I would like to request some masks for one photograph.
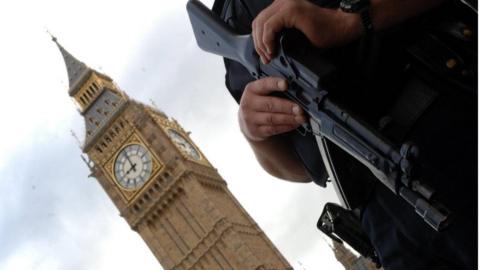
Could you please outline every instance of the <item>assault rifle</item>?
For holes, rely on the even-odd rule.
[[[432,199],[435,191],[423,183],[414,173],[415,159],[418,155],[418,147],[409,142],[403,144],[398,148],[380,135],[377,131],[341,107],[329,98],[328,90],[323,87],[329,81],[329,76],[335,68],[328,60],[326,56],[308,49],[308,45],[298,47],[298,36],[290,33],[281,34],[278,41],[278,54],[266,65],[261,62],[255,50],[251,35],[241,35],[237,33],[216,15],[198,0],[188,0],[187,9],[198,46],[204,50],[238,62],[244,66],[254,78],[258,79],[269,76],[284,77],[288,82],[288,89],[285,93],[285,97],[297,103],[310,117],[310,125],[309,130],[315,135],[324,162],[331,179],[336,183],[336,173],[331,163],[328,143],[333,143],[367,167],[379,181],[410,204],[426,223],[438,231],[442,229],[448,224],[450,211]],[[348,200],[337,182],[337,192],[344,205],[349,209]]]

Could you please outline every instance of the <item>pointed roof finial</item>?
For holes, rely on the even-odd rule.
[[[76,141],[78,146],[81,148],[82,145],[78,137],[74,131],[72,130],[70,130],[72,136]]]
[[[163,113],[158,107],[154,101],[154,100],[150,98],[149,100],[152,106],[153,107]]]
[[[54,36],[47,30],[47,33],[52,37],[52,41],[56,43],[64,59],[67,68],[69,83],[69,93],[72,97],[75,94],[81,84],[88,76],[92,70],[82,62],[77,59],[73,56],[59,44],[56,37]]]
[[[53,35],[47,28],[46,32],[51,36],[53,42],[57,43],[58,45],[57,41],[57,38],[54,36]]]
[[[157,104],[155,103],[153,99],[150,98],[149,100],[151,104],[151,105],[156,112],[160,114],[164,117],[168,119],[168,117],[162,110],[158,108]]]

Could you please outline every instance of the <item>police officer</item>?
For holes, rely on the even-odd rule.
[[[362,224],[378,254],[385,270],[400,269],[476,269],[477,260],[476,161],[476,98],[472,98],[471,94],[438,85],[432,87],[447,88],[439,90],[432,105],[425,110],[415,123],[416,128],[408,132],[407,138],[419,143],[427,164],[432,165],[434,173],[440,180],[433,184],[435,188],[445,195],[445,200],[455,214],[455,224],[443,232],[435,232],[419,219],[410,206],[380,185],[376,185],[360,207]],[[230,0],[222,1],[217,0],[213,7],[228,23],[240,32],[252,33],[255,48],[263,63],[267,63],[276,55],[275,35],[284,28],[297,28],[317,47],[326,48],[341,46],[376,31],[392,28],[441,5],[447,1],[431,0],[415,0],[393,1],[389,0],[347,1],[351,4],[363,4],[360,14],[354,10],[346,10],[334,5],[327,5],[329,1],[284,0],[268,1]],[[242,66],[230,60],[225,60],[227,72],[225,84],[239,104],[238,118],[241,131],[251,146],[259,163],[270,174],[282,179],[298,182],[314,182],[321,186],[325,186],[327,176],[315,141],[312,135],[301,136],[294,130],[307,121],[307,117],[298,105],[288,100],[270,95],[275,92],[284,91],[289,87],[284,79],[272,77],[254,80]],[[373,88],[379,88],[380,84],[376,84]]]

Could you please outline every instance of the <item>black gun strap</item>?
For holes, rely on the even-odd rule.
[[[343,189],[337,174],[331,157],[329,151],[326,140],[321,134],[319,124],[311,118],[310,121],[310,125],[313,133],[316,139],[317,144],[326,170],[330,180],[333,184],[336,193],[341,204],[344,208],[351,209],[350,203]]]

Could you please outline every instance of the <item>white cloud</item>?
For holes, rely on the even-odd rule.
[[[44,260],[43,254],[38,252],[38,249],[44,249],[45,247],[41,245],[37,245],[31,242],[27,245],[23,246],[16,251],[12,256],[8,257],[6,261],[0,264],[0,269],[30,270],[32,269],[45,270],[51,270],[60,269],[59,267],[60,263],[55,257],[47,259],[49,260]]]

